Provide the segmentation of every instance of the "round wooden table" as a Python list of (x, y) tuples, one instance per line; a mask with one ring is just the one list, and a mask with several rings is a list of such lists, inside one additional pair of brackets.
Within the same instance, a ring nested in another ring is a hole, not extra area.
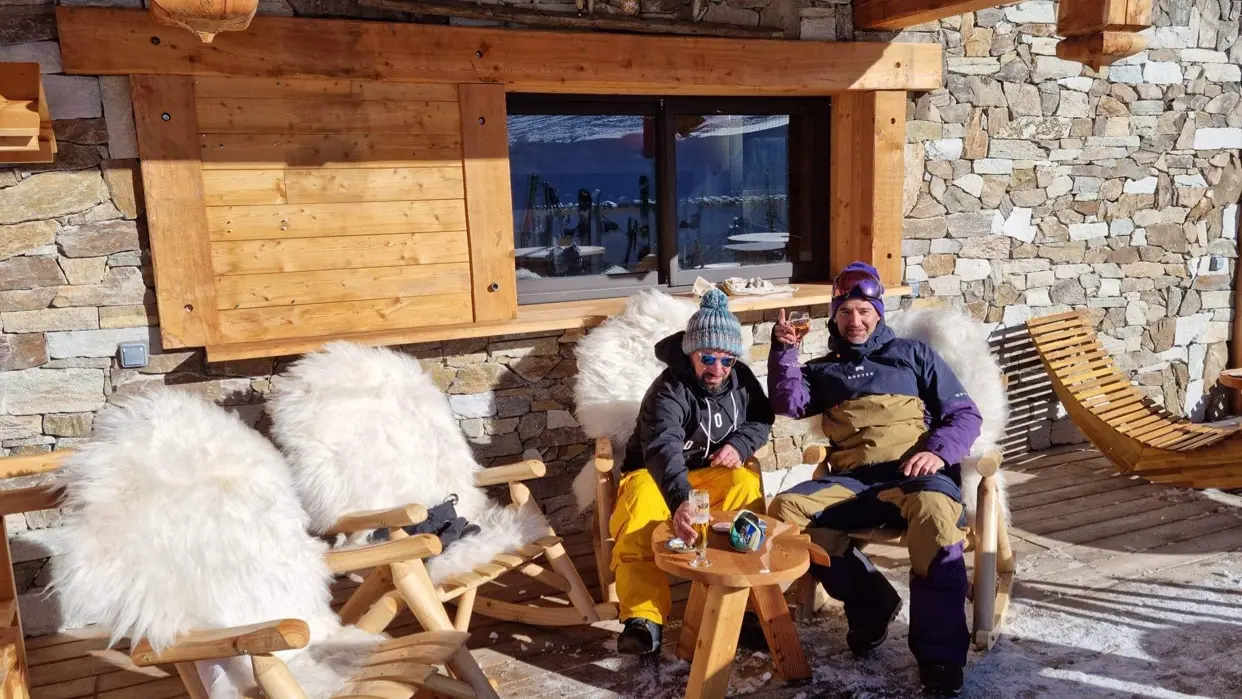
[[(744, 614), (749, 600), (760, 621), (776, 671), (787, 681), (811, 678), (811, 672), (780, 586), (795, 581), (808, 570), (810, 559), (804, 544), (806, 537), (799, 535), (795, 527), (770, 517), (762, 516), (767, 526), (767, 537), (760, 551), (742, 554), (729, 547), (727, 534), (709, 532), (707, 558), (713, 565), (705, 568), (691, 567), (696, 554), (672, 552), (665, 543), (674, 536), (669, 522), (661, 523), (652, 536), (656, 565), (667, 573), (690, 580), (693, 584), (676, 650), (676, 656), (692, 663), (686, 698), (718, 699), (725, 696)], [(712, 513), (713, 522), (732, 522), (733, 512)]]
[(1219, 380), (1221, 384), (1232, 389), (1238, 390), (1242, 390), (1242, 369), (1227, 369), (1220, 372), (1219, 376)]

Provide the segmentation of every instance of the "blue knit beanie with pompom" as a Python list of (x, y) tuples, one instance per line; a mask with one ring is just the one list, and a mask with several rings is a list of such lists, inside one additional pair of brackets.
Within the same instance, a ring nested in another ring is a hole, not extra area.
[(688, 355), (701, 350), (714, 350), (726, 352), (736, 357), (741, 356), (743, 350), (741, 324), (729, 309), (729, 299), (725, 293), (717, 289), (711, 289), (701, 298), (700, 308), (692, 317), (687, 325), (682, 344), (683, 351)]

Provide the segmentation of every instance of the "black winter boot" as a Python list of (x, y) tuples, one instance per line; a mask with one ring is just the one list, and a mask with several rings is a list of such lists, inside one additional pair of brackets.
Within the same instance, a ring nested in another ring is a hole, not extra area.
[(843, 556), (833, 557), (831, 567), (816, 567), (815, 573), (829, 595), (842, 601), (849, 628), (846, 639), (850, 649), (856, 656), (865, 656), (887, 640), (888, 626), (901, 609), (901, 597), (892, 585), (861, 551), (851, 547)]
[(865, 656), (884, 643), (887, 638), (889, 625), (898, 614), (901, 608), (901, 597), (893, 587), (881, 573), (875, 570), (871, 583), (874, 587), (874, 591), (866, 602), (864, 607), (860, 604), (855, 604), (853, 610), (846, 608), (849, 627), (846, 638), (850, 650), (857, 656)]
[(624, 628), (617, 641), (617, 649), (619, 653), (629, 655), (646, 655), (659, 652), (661, 646), (662, 632), (662, 626), (645, 618), (633, 618), (623, 621)]
[(955, 665), (943, 663), (919, 663), (919, 672), (921, 683), (927, 692), (936, 696), (955, 696), (960, 693), (963, 686), (963, 669)]

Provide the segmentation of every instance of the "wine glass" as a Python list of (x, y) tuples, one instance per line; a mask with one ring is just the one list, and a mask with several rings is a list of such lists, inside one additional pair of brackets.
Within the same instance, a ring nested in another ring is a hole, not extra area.
[(706, 557), (707, 541), (710, 524), (710, 493), (705, 490), (691, 490), (689, 499), (691, 510), (691, 525), (695, 535), (693, 545), (696, 555), (695, 559), (689, 564), (693, 567), (700, 568), (710, 567), (711, 563)]
[(787, 321), (794, 331), (797, 341), (800, 343), (810, 330), (810, 314), (804, 311), (794, 311), (789, 314)]

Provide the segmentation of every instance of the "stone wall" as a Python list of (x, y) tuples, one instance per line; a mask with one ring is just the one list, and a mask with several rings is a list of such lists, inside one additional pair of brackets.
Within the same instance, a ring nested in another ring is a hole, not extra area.
[[(998, 327), (1016, 325), (1032, 315), (1086, 307), (1121, 362), (1154, 397), (1176, 411), (1201, 412), (1203, 395), (1226, 360), (1239, 193), (1242, 188), (1239, 1), (1175, 0), (1161, 4), (1149, 51), (1100, 73), (1054, 58), (1054, 4), (1039, 0), (913, 28), (895, 37), (903, 41), (939, 41), (946, 47), (946, 88), (910, 99), (904, 275), (918, 296), (901, 300), (901, 307), (957, 306)], [(127, 78), (63, 76), (50, 5), (36, 0), (0, 0), (0, 61), (37, 60), (42, 66), (61, 154), (48, 166), (0, 167), (0, 455), (23, 454), (74, 445), (89, 435), (94, 414), (107, 404), (153, 384), (177, 385), (206, 395), (264, 429), (262, 404), (291, 358), (206, 364), (201, 351), (160, 352)], [(581, 333), (574, 332), (442, 342), (407, 347), (448, 394), (464, 431), (484, 464), (514, 461), (533, 448), (549, 463), (549, 476), (531, 487), (563, 534), (583, 528), (568, 496), (570, 480), (588, 458), (589, 445), (572, 415), (573, 343)], [(703, 0), (703, 20), (779, 28), (807, 40), (887, 39), (893, 36), (855, 33), (848, 1)], [(57, 627), (55, 608), (39, 597), (55, 562), (57, 511), (7, 517), (28, 632), (38, 633)], [(262, 13), (411, 20), (408, 15), (362, 9), (347, 0), (263, 0)], [(769, 468), (795, 466), (810, 424), (783, 420), (776, 426)], [(1033, 446), (1080, 439), (1071, 425), (1050, 412), (1029, 429)], [(772, 317), (743, 316), (756, 371), (763, 377)], [(148, 340), (153, 361), (140, 371), (119, 369), (114, 358), (118, 341)], [(644, 16), (688, 19), (691, 2), (640, 2)], [(816, 308), (803, 359), (826, 349), (825, 308)], [(140, 0), (116, 0), (112, 5), (138, 7)], [(5, 482), (11, 488), (39, 479)]]
[[(986, 322), (1011, 327), (1033, 316), (1084, 308), (1122, 369), (1134, 373), (1141, 388), (1170, 411), (1199, 418), (1220, 413), (1224, 391), (1213, 390), (1218, 372), (1226, 366), (1233, 314), (1232, 287), (1242, 175), (1238, 154), (1242, 144), (1242, 42), (1237, 41), (1242, 3), (1237, 0), (1159, 1), (1147, 51), (1099, 72), (1055, 58), (1055, 3), (1037, 0), (953, 18), (905, 31), (902, 40), (939, 41), (945, 46), (947, 88), (912, 98), (909, 108), (906, 185), (905, 278), (917, 291), (906, 307), (959, 306)], [(1082, 439), (1070, 424), (1034, 428), (1031, 446)]]

